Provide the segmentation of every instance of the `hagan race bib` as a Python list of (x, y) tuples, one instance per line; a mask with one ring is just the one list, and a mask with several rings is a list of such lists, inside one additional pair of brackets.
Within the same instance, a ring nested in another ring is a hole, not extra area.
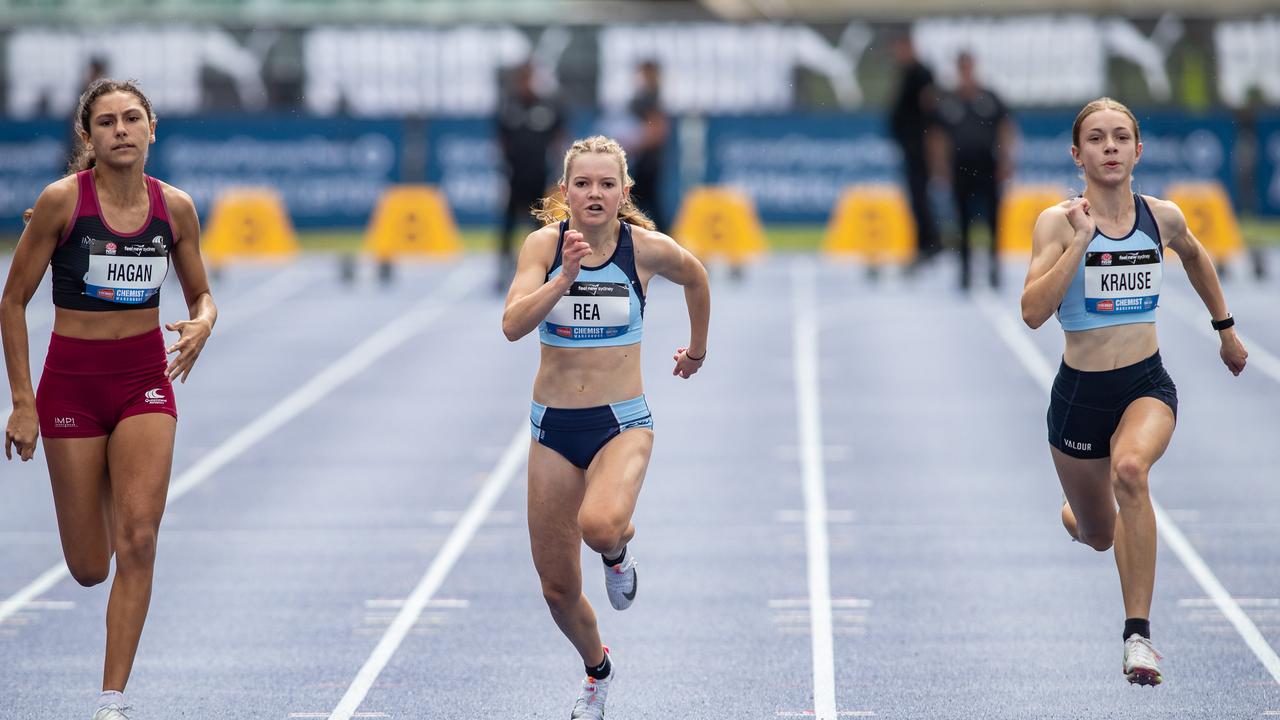
[(557, 336), (573, 340), (592, 340), (613, 338), (627, 332), (630, 322), (630, 289), (628, 283), (616, 282), (589, 282), (574, 282), (566, 294), (559, 299), (548, 315), (546, 321), (547, 331)]
[(121, 241), (117, 240), (103, 241), (94, 239), (89, 241), (89, 267), (84, 277), (85, 295), (107, 301), (123, 304), (142, 304), (157, 294), (167, 274), (168, 266), (168, 253), (161, 236), (157, 236), (150, 242), (139, 240)]
[(1085, 309), (1089, 313), (1109, 314), (1151, 311), (1156, 307), (1162, 282), (1162, 266), (1160, 254), (1154, 247), (1149, 249), (1096, 252), (1087, 252), (1085, 259), (1084, 293)]

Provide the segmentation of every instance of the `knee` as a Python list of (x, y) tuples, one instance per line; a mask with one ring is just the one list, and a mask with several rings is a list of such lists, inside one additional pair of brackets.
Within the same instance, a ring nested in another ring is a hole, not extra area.
[(1113, 545), (1114, 538), (1113, 533), (1093, 532), (1080, 532), (1077, 539), (1083, 544), (1099, 552), (1103, 552), (1109, 550)]
[(109, 575), (109, 557), (105, 561), (93, 560), (73, 560), (68, 558), (67, 565), (71, 575), (78, 584), (84, 587), (92, 587), (103, 583)]
[(595, 552), (605, 554), (616, 551), (621, 542), (628, 523), (609, 518), (580, 518), (579, 523), (584, 542)]
[(581, 596), (581, 588), (567, 583), (543, 580), (542, 585), (543, 596), (550, 610), (554, 613), (566, 612), (576, 604)]
[(1148, 463), (1137, 457), (1130, 455), (1115, 458), (1113, 465), (1113, 487), (1117, 501), (1122, 504), (1146, 496), (1148, 492), (1148, 475), (1150, 467)]
[(119, 533), (116, 545), (117, 565), (123, 568), (148, 568), (154, 566), (157, 544), (157, 530), (149, 524), (137, 524), (124, 526)]

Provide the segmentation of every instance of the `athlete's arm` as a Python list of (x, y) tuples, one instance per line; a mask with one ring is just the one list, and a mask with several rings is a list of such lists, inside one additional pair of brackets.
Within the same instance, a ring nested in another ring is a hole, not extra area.
[[(1166, 239), (1166, 245), (1178, 254), (1190, 282), (1214, 320), (1225, 320), (1229, 314), (1215, 266), (1204, 247), (1189, 229), (1184, 215), (1175, 203), (1144, 195), (1155, 217), (1162, 237)], [(1221, 343), (1220, 355), (1224, 363), (1234, 375), (1239, 375), (1245, 366), (1248, 353), (1237, 335), (1234, 327), (1219, 331)]]
[(637, 262), (646, 270), (654, 275), (659, 275), (683, 287), (690, 321), (690, 339), (687, 347), (677, 348), (673, 359), (676, 363), (672, 374), (687, 379), (699, 370), (706, 356), (711, 301), (708, 276), (704, 266), (695, 256), (666, 235), (657, 232), (636, 230), (636, 236), (641, 238), (641, 242), (637, 243)]
[(5, 436), (5, 457), (12, 460), (14, 448), (24, 462), (34, 456), (39, 429), (35, 407), (35, 395), (29, 367), (29, 340), (25, 314), (27, 305), (38, 287), (73, 210), (78, 195), (74, 179), (70, 182), (58, 181), (47, 186), (37, 200), (30, 222), (26, 225), (16, 248), (0, 302), (0, 329), (12, 398), (13, 411), (7, 421)]
[(1032, 255), (1021, 299), (1022, 316), (1026, 324), (1033, 329), (1038, 328), (1054, 313), (1070, 285), (1084, 252), (1094, 233), (1094, 221), (1087, 215), (1088, 203), (1082, 197), (1049, 208), (1041, 213), (1033, 230)]
[(164, 191), (174, 234), (173, 264), (187, 303), (190, 319), (165, 324), (166, 329), (179, 332), (179, 339), (166, 350), (170, 354), (177, 353), (165, 372), (171, 381), (178, 379), (184, 383), (198, 358), (216, 322), (217, 312), (210, 290), (206, 272), (200, 253), (200, 229), (198, 217), (194, 204), (187, 193), (166, 185)]
[(578, 275), (581, 260), (592, 251), (578, 231), (568, 231), (564, 234), (561, 273), (549, 281), (545, 279), (555, 252), (555, 245), (559, 240), (558, 225), (549, 225), (530, 234), (523, 245), (518, 258), (514, 278), (507, 297), (502, 320), (503, 333), (509, 341), (516, 341), (535, 329), (543, 320), (569, 288)]

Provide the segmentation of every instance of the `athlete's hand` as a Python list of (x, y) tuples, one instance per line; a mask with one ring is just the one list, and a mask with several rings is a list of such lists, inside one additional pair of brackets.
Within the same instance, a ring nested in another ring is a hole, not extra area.
[(1227, 367), (1235, 376), (1239, 375), (1245, 367), (1248, 354), (1242, 343), (1232, 328), (1221, 333), (1222, 341), (1220, 352), (1220, 356)]
[(672, 357), (676, 364), (673, 370), (673, 375), (687, 379), (696, 373), (702, 366), (706, 358), (705, 351), (699, 359), (690, 358), (687, 354), (688, 348), (677, 348), (676, 354)]
[(167, 330), (179, 332), (180, 338), (166, 350), (167, 354), (178, 353), (177, 357), (173, 358), (166, 370), (166, 374), (171, 383), (180, 376), (180, 381), (184, 383), (200, 354), (211, 332), (210, 324), (202, 320), (186, 320), (165, 324)]
[(576, 279), (581, 267), (581, 261), (591, 253), (591, 247), (585, 241), (581, 232), (574, 230), (567, 230), (564, 235), (562, 247), (562, 275), (570, 282)]
[(1087, 230), (1088, 243), (1096, 232), (1096, 223), (1090, 214), (1090, 205), (1087, 199), (1080, 196), (1070, 201), (1067, 210), (1067, 218), (1073, 230), (1078, 235)]
[(39, 434), (39, 426), (34, 408), (27, 408), (15, 407), (8, 419), (5, 434), (5, 454), (7, 459), (12, 459), (14, 449), (23, 462), (31, 460), (34, 455)]

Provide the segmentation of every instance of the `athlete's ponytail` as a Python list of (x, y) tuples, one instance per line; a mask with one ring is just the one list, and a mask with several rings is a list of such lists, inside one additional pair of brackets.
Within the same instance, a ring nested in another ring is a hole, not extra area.
[[(604, 136), (593, 136), (575, 141), (565, 155), (562, 175), (559, 180), (559, 186), (567, 186), (572, 161), (578, 156), (587, 153), (598, 153), (610, 155), (618, 160), (624, 189), (631, 188), (635, 184), (628, 171), (626, 153), (617, 141)], [(552, 194), (541, 199), (533, 208), (533, 216), (542, 224), (549, 224), (568, 219), (570, 210), (562, 191), (557, 188)], [(656, 225), (645, 213), (638, 208), (629, 195), (621, 203), (618, 212), (618, 220), (650, 230), (656, 230)]]

